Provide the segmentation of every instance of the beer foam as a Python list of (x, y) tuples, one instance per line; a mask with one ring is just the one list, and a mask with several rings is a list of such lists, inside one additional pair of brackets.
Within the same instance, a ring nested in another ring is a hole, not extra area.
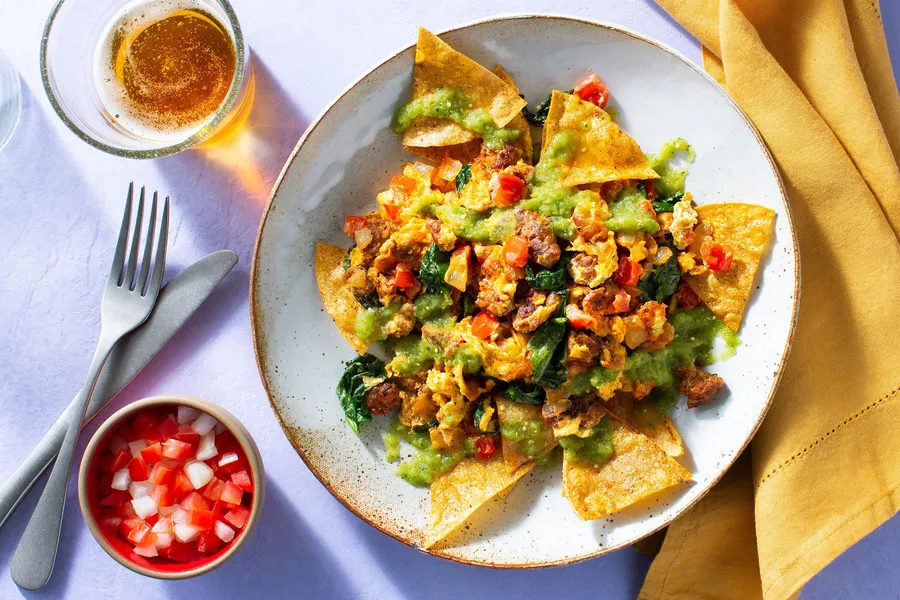
[(116, 52), (123, 37), (130, 35), (181, 10), (193, 10), (207, 13), (224, 26), (229, 20), (218, 7), (199, 0), (135, 0), (126, 4), (114, 15), (101, 34), (94, 52), (93, 69), (94, 86), (105, 118), (116, 128), (134, 137), (154, 142), (175, 143), (183, 140), (204, 128), (216, 116), (214, 111), (196, 120), (180, 126), (163, 125), (141, 114), (129, 98), (125, 89), (115, 74)]

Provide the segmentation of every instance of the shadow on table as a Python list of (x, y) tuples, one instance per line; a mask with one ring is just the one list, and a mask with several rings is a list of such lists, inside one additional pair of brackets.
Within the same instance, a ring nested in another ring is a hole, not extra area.
[(343, 598), (353, 575), (344, 572), (338, 560), (327, 551), (327, 546), (292, 507), (290, 502), (281, 489), (268, 480), (264, 506), (257, 527), (245, 544), (233, 558), (220, 568), (199, 578), (165, 583), (166, 597), (186, 600), (276, 598)]
[(354, 520), (358, 535), (382, 570), (405, 598), (459, 599), (459, 589), (465, 589), (465, 598), (473, 600), (479, 599), (492, 600), (499, 598), (633, 598), (637, 596), (651, 560), (630, 548), (621, 550), (606, 556), (569, 566), (544, 569), (518, 570), (497, 569), (465, 565), (427, 555), (385, 535), (359, 520)]
[(308, 124), (308, 120), (293, 103), (258, 55), (251, 53), (255, 84), (254, 100), (246, 122), (224, 138), (209, 146), (191, 150), (156, 161), (159, 172), (179, 192), (173, 199), (173, 208), (183, 214), (199, 249), (206, 253), (225, 248), (234, 249), (240, 256), (239, 268), (249, 269), (249, 262), (260, 218), (273, 183), (289, 153)]

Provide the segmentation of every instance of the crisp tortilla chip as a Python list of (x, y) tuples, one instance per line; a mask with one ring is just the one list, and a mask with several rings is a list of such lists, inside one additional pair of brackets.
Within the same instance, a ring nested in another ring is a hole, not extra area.
[(653, 406), (647, 402), (634, 402), (630, 395), (618, 395), (614, 400), (606, 403), (606, 408), (619, 419), (626, 422), (639, 432), (647, 436), (663, 449), (669, 456), (676, 457), (683, 455), (684, 449), (682, 438), (668, 416), (660, 412)]
[(317, 283), (326, 311), (334, 321), (342, 335), (358, 353), (363, 354), (368, 350), (368, 345), (356, 336), (356, 317), (360, 309), (360, 304), (348, 288), (343, 268), (343, 259), (347, 251), (346, 249), (322, 243), (316, 243), (316, 263), (315, 270)]
[(698, 275), (685, 274), (686, 281), (713, 313), (718, 317), (733, 331), (738, 332), (760, 261), (773, 228), (775, 213), (772, 209), (747, 203), (703, 204), (696, 208), (699, 216), (698, 238), (692, 246), (700, 247), (704, 238), (710, 234), (714, 241), (732, 246), (734, 257), (730, 269), (726, 272), (709, 271)]
[(429, 548), (443, 540), (461, 526), (480, 507), (496, 496), (504, 497), (516, 482), (530, 470), (531, 466), (519, 469), (514, 475), (508, 473), (501, 453), (495, 452), (491, 458), (484, 460), (473, 458), (464, 459), (448, 472), (437, 477), (432, 483), (429, 522), (426, 533), (424, 547)]
[[(504, 127), (520, 131), (519, 137), (514, 141), (512, 145), (519, 149), (523, 160), (528, 164), (532, 164), (533, 160), (533, 146), (529, 123), (520, 110)], [(493, 70), (494, 73), (515, 90), (517, 96), (519, 92), (514, 81), (501, 65), (496, 65)]]
[(480, 137), (464, 143), (448, 146), (425, 147), (407, 146), (403, 146), (404, 150), (410, 153), (423, 158), (439, 165), (446, 153), (452, 158), (458, 160), (464, 164), (470, 164), (479, 154), (483, 143)]
[[(430, 94), (441, 88), (451, 88), (461, 90), (470, 100), (472, 107), (486, 110), (496, 124), (502, 128), (517, 115), (526, 104), (525, 100), (519, 97), (516, 90), (490, 71), (451, 47), (429, 31), (420, 27), (417, 44), (413, 74), (412, 98), (416, 99)], [(405, 146), (425, 147), (444, 146), (459, 144), (475, 139), (478, 135), (448, 120), (420, 116), (412, 120), (408, 129), (403, 133), (402, 142)]]
[(570, 462), (564, 458), (563, 467), (563, 493), (569, 500), (578, 516), (584, 520), (600, 519), (608, 516), (678, 483), (691, 479), (691, 474), (650, 439), (622, 422), (613, 418), (615, 425), (612, 435), (614, 454), (610, 460), (598, 466)]
[(654, 171), (640, 147), (632, 138), (622, 131), (604, 110), (571, 94), (554, 90), (551, 97), (551, 102), (543, 133), (542, 147), (546, 148), (559, 132), (570, 132), (580, 143), (575, 144), (571, 160), (560, 164), (561, 182), (564, 186), (573, 187), (578, 185), (628, 179), (656, 179), (660, 176)]
[[(514, 402), (498, 395), (494, 397), (498, 418), (501, 428), (505, 425), (521, 423), (529, 421), (535, 421), (541, 424), (541, 433), (546, 443), (546, 452), (549, 452), (558, 445), (558, 440), (554, 437), (552, 428), (544, 422), (540, 407)], [(520, 444), (501, 436), (503, 456), (508, 472), (513, 474), (524, 465), (529, 463), (533, 464), (533, 458), (527, 454), (520, 448)]]

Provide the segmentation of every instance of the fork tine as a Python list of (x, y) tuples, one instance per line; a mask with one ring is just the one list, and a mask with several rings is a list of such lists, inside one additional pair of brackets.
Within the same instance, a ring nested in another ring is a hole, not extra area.
[(149, 286), (146, 295), (154, 295), (158, 294), (164, 274), (166, 258), (166, 253), (168, 230), (168, 222), (169, 196), (166, 196), (162, 210), (159, 238), (157, 244), (156, 257), (154, 261), (153, 270)]
[(145, 188), (143, 185), (140, 192), (139, 201), (135, 218), (135, 224), (133, 232), (132, 241), (124, 278), (121, 284), (127, 288), (125, 289), (134, 290), (134, 276), (137, 265), (137, 260), (141, 236), (143, 214), (145, 195)]
[(133, 182), (130, 182), (122, 222), (109, 278), (109, 282), (117, 286), (121, 280), (126, 246), (131, 217), (133, 194)]
[(148, 220), (147, 237), (144, 245), (144, 249), (139, 276), (135, 288), (142, 296), (145, 290), (150, 268), (156, 221), (158, 198), (158, 193), (154, 191), (152, 201), (149, 219)]

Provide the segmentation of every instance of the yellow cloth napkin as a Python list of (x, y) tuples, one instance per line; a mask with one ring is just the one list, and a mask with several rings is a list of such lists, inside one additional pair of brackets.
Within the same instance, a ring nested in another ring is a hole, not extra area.
[[(877, 0), (656, 0), (702, 42), (705, 69), (723, 84), (759, 129), (781, 169), (799, 236), (802, 278), (799, 316), (792, 348), (776, 399), (750, 448), (721, 482), (686, 515), (673, 523), (641, 591), (640, 599), (753, 598), (778, 599), (795, 597), (805, 583), (832, 560), (900, 509), (900, 173), (900, 99), (889, 61)], [(736, 190), (734, 200), (753, 201)]]

